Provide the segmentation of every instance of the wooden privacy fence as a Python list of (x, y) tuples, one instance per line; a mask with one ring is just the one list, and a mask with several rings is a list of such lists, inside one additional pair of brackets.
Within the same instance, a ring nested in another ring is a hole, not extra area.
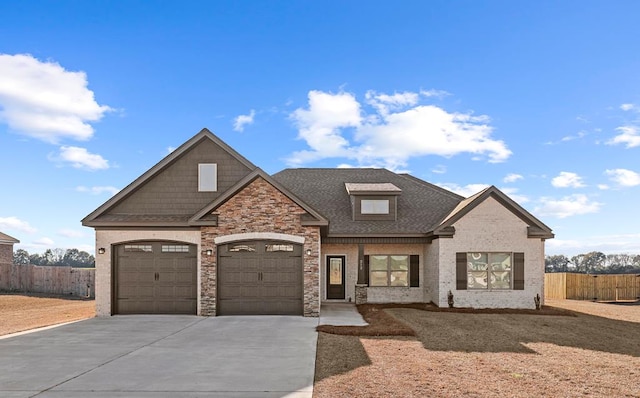
[(88, 297), (95, 298), (95, 268), (76, 268), (65, 266), (47, 266), (4, 264), (0, 264), (0, 290), (65, 295), (71, 295), (81, 297)]
[(640, 299), (640, 276), (635, 274), (600, 274), (596, 275), (590, 274), (566, 273), (545, 273), (545, 298), (609, 301), (626, 300), (633, 300)]

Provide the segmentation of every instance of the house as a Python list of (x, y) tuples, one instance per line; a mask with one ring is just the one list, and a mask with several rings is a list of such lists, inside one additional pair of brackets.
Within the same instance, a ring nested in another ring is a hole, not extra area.
[(4, 290), (8, 291), (12, 291), (12, 284), (13, 258), (13, 245), (20, 241), (4, 233), (0, 232), (0, 291)]
[(544, 296), (544, 241), (554, 236), (549, 228), (494, 186), (465, 198), (412, 176), (383, 169), (287, 169), (273, 175), (266, 174), (205, 128), (82, 220), (83, 225), (96, 228), (96, 301), (98, 315), (141, 313), (181, 313), (207, 316), (238, 314), (291, 314), (318, 316), (322, 302), (431, 302), (444, 307), (450, 290), (458, 307), (534, 308), (534, 295)]
[(0, 265), (11, 265), (13, 262), (13, 245), (20, 241), (4, 233), (0, 232)]

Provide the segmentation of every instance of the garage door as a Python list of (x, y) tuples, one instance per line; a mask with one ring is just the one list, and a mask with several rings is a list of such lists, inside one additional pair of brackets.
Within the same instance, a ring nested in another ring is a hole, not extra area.
[(226, 244), (218, 247), (218, 305), (217, 314), (222, 315), (302, 315), (303, 309), (303, 302), (302, 245), (285, 242), (261, 241), (248, 241)]
[(115, 304), (114, 313), (125, 314), (196, 314), (197, 308), (197, 259), (196, 246), (192, 245), (170, 242), (138, 242), (134, 244), (126, 244), (116, 246), (115, 276), (114, 285)]

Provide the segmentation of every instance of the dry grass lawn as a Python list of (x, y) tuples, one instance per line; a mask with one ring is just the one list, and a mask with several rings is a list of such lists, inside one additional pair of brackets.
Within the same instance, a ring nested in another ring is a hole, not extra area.
[(314, 397), (455, 397), (459, 396), (482, 397), (640, 397), (640, 305), (631, 306), (562, 300), (547, 300), (547, 304), (557, 309), (557, 313), (574, 312), (568, 316), (540, 315), (509, 313), (466, 313), (425, 311), (413, 308), (391, 308), (383, 311), (415, 331), (416, 337), (397, 336), (387, 337), (348, 336), (323, 333), (319, 335)]
[(0, 294), (0, 335), (4, 335), (41, 327), (88, 318), (95, 316), (95, 301), (69, 298), (38, 295), (30, 295), (8, 294)]

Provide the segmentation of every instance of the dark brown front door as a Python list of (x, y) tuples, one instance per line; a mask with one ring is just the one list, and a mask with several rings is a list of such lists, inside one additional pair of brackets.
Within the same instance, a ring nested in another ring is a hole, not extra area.
[(327, 278), (327, 299), (345, 299), (345, 256), (327, 256), (327, 270), (326, 274)]

